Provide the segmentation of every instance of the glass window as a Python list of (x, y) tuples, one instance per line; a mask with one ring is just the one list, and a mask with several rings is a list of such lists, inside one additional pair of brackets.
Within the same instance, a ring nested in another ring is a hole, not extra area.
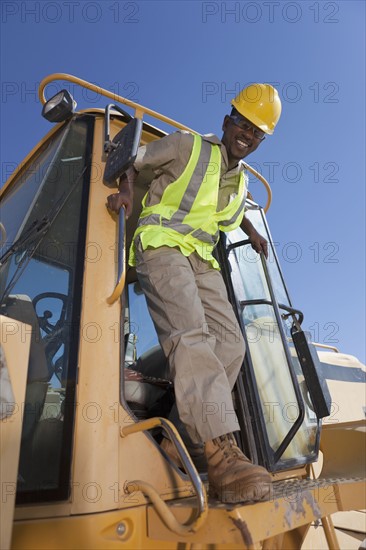
[[(269, 448), (269, 460), (275, 469), (274, 460), (275, 453), (299, 417), (300, 408), (295, 391), (290, 369), (292, 364), (305, 408), (305, 416), (301, 426), (280, 458), (279, 465), (287, 461), (307, 461), (314, 458), (318, 439), (318, 422), (313, 410), (308, 391), (296, 354), (291, 354), (290, 321), (281, 319), (279, 324), (261, 257), (247, 244), (232, 248), (229, 254), (232, 281), (238, 310), (244, 330), (247, 346), (247, 358), (250, 368), (244, 377), (253, 376), (257, 396), (254, 406), (263, 421), (265, 434)], [(274, 250), (270, 246), (268, 259), (266, 265), (277, 304), (291, 306)], [(261, 210), (248, 210), (246, 214), (258, 231), (272, 242)], [(228, 235), (227, 241), (229, 245), (247, 240), (246, 235), (239, 229)], [(280, 308), (280, 314), (287, 312)]]
[(128, 305), (125, 309), (126, 316), (125, 337), (124, 391), (123, 400), (138, 419), (142, 419), (154, 416), (169, 416), (173, 402), (173, 392), (167, 360), (160, 345), (147, 305), (145, 296), (138, 281), (128, 284)]
[[(269, 444), (274, 453), (280, 445), (299, 415), (299, 407), (294, 389), (280, 332), (274, 312), (273, 307), (268, 305), (250, 305), (245, 307), (242, 317), (245, 328), (250, 355), (260, 399), (260, 404), (266, 427)], [(303, 399), (305, 403), (305, 418), (302, 426), (281, 457), (283, 459), (306, 456), (313, 452), (315, 443), (317, 423), (316, 417), (312, 409), (305, 382), (297, 358), (293, 357), (296, 373)]]
[[(289, 305), (289, 299), (285, 285), (282, 276), (278, 260), (274, 248), (270, 244), (269, 250), (267, 265), (277, 302), (285, 305)], [(264, 297), (268, 292), (264, 274), (260, 268), (261, 261), (259, 255), (249, 245), (240, 253), (241, 260), (245, 261), (246, 265), (245, 269), (249, 277), (253, 276), (255, 282), (259, 270), (260, 276), (260, 280), (263, 281), (264, 288), (261, 293), (262, 297), (255, 289), (254, 284), (258, 284), (252, 281), (250, 288), (256, 294), (256, 298)], [(260, 234), (266, 237), (269, 243), (273, 242), (267, 225), (265, 221), (263, 211), (259, 209), (248, 209), (245, 215), (252, 223)], [(239, 228), (236, 235), (233, 231), (234, 238), (234, 242), (240, 240), (247, 239), (247, 237)], [(248, 295), (245, 299), (251, 299)]]
[(15, 182), (6, 194), (1, 207), (0, 218), (4, 228), (4, 234), (1, 245), (1, 255), (3, 255), (9, 247), (20, 235), (28, 218), (32, 211), (32, 205), (36, 202), (43, 185), (47, 179), (47, 174), (51, 167), (54, 161), (55, 154), (67, 130), (64, 128), (58, 132), (45, 144), (40, 149), (36, 154), (26, 171), (20, 174)]
[(73, 121), (47, 144), (4, 197), (1, 206), (2, 217), (7, 234), (8, 251), (2, 264), (1, 313), (31, 326), (24, 337), (30, 340), (30, 352), (24, 410), (17, 492), (17, 502), (35, 502), (67, 498), (69, 491), (76, 372), (77, 364), (78, 338), (84, 256), (88, 185), (91, 148), (91, 127), (86, 116)]
[(138, 281), (136, 281), (128, 286), (129, 306), (129, 332), (134, 335), (134, 338), (136, 350), (136, 357), (140, 357), (141, 355), (159, 344), (157, 335), (151, 318), (148, 309), (145, 297)]

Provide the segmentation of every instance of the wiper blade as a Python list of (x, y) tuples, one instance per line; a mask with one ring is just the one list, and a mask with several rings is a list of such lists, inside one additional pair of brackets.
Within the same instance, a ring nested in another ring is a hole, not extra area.
[(82, 170), (68, 192), (64, 192), (53, 207), (51, 211), (40, 220), (36, 219), (29, 227), (0, 258), (0, 266), (7, 261), (9, 257), (21, 248), (24, 248), (24, 253), (29, 246), (34, 241), (38, 242), (38, 238), (43, 237), (48, 230), (51, 224), (56, 218), (64, 206), (78, 184), (81, 180), (88, 166), (88, 162)]
[(50, 220), (48, 216), (44, 216), (41, 220), (35, 220), (29, 227), (8, 249), (0, 258), (0, 265), (6, 262), (11, 255), (20, 250), (25, 251), (25, 248), (29, 246), (33, 241), (44, 235), (47, 231), (50, 225)]
[(14, 287), (25, 268), (33, 256), (44, 236), (47, 232), (51, 223), (48, 217), (44, 216), (40, 221), (35, 220), (22, 236), (16, 241), (0, 259), (0, 267), (16, 252), (22, 251), (19, 261), (14, 273), (11, 278), (0, 299), (0, 303), (3, 303), (6, 298)]
[(4, 292), (0, 299), (0, 304), (4, 301), (14, 287), (28, 263), (29, 263), (50, 227), (60, 213), (82, 178), (88, 166), (86, 165), (68, 192), (66, 192), (62, 195), (49, 213), (40, 220), (35, 220), (21, 236), (0, 258), (0, 267), (16, 252), (21, 250), (22, 252), (19, 262)]

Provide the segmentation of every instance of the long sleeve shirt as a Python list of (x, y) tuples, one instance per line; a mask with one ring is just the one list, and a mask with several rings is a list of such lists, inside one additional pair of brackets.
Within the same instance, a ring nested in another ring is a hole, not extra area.
[[(187, 132), (178, 131), (159, 140), (153, 141), (146, 145), (140, 147), (134, 165), (135, 169), (139, 172), (145, 169), (151, 169), (154, 173), (154, 178), (149, 189), (146, 201), (146, 206), (150, 206), (159, 203), (165, 188), (182, 174), (188, 162), (193, 146), (193, 135)], [(243, 164), (240, 162), (232, 169), (228, 171), (228, 158), (225, 146), (216, 135), (210, 134), (202, 136), (202, 139), (219, 146), (221, 151), (221, 173), (218, 200), (218, 211), (223, 210), (229, 202), (231, 197), (237, 193), (241, 171), (245, 173), (246, 189), (248, 185), (248, 178)]]
[[(193, 148), (194, 136), (189, 133), (180, 131), (156, 141), (151, 142), (139, 148), (137, 157), (134, 163), (135, 169), (139, 172), (149, 170), (153, 172), (154, 176), (148, 190), (144, 203), (147, 208), (160, 203), (164, 192), (168, 186), (180, 177), (188, 164)], [(244, 172), (244, 195), (246, 195), (248, 179), (243, 163), (239, 162), (233, 169), (228, 170), (228, 158), (225, 146), (215, 135), (209, 135), (201, 136), (203, 140), (220, 147), (221, 156), (219, 188), (217, 203), (217, 211), (221, 212), (228, 206), (229, 202), (237, 196), (242, 175)], [(171, 238), (169, 246), (178, 246), (183, 254), (187, 256), (196, 250), (196, 246), (186, 240), (177, 239), (177, 241)], [(157, 242), (156, 233), (151, 230), (143, 229), (143, 233), (138, 233), (142, 245), (155, 247)], [(135, 258), (135, 242), (133, 242), (130, 253), (130, 264), (134, 266)], [(215, 268), (219, 268), (217, 262), (208, 251), (205, 255)], [(202, 166), (202, 177), (205, 173), (208, 166)], [(208, 247), (204, 244), (200, 248), (205, 249)]]

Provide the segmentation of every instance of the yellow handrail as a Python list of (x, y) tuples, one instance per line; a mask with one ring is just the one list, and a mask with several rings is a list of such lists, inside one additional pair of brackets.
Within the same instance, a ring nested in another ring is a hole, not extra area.
[(327, 349), (331, 350), (337, 353), (340, 353), (338, 348), (337, 347), (324, 344), (315, 342), (312, 342), (313, 345), (320, 348)]
[(263, 211), (267, 212), (271, 204), (272, 200), (272, 192), (269, 184), (267, 180), (256, 170), (252, 167), (246, 163), (242, 161), (246, 169), (249, 171), (263, 183), (266, 189), (267, 193), (267, 200), (266, 204)]
[(126, 242), (125, 213), (125, 209), (123, 206), (120, 210), (118, 217), (118, 241), (117, 245), (118, 249), (118, 266), (117, 279), (115, 287), (111, 295), (107, 299), (107, 303), (111, 305), (122, 295), (122, 292), (125, 285), (126, 273)]
[(161, 519), (170, 530), (180, 535), (189, 535), (198, 530), (206, 520), (208, 513), (208, 506), (206, 490), (187, 451), (181, 438), (175, 427), (169, 420), (160, 417), (156, 417), (131, 424), (121, 428), (120, 433), (123, 438), (133, 433), (149, 430), (159, 426), (165, 431), (173, 443), (191, 481), (195, 491), (198, 503), (196, 515), (191, 521), (183, 525), (179, 523), (167, 505), (154, 488), (149, 483), (139, 480), (131, 481), (126, 484), (125, 489), (128, 492), (140, 491), (147, 496), (155, 507), (158, 514)]
[(55, 73), (46, 77), (41, 81), (38, 92), (41, 103), (44, 105), (47, 101), (44, 92), (46, 86), (51, 82), (55, 80), (63, 80), (72, 82), (106, 97), (135, 109), (135, 118), (142, 118), (143, 114), (149, 115), (175, 127), (194, 133), (198, 133), (197, 132), (186, 126), (178, 122), (155, 111), (116, 94), (89, 82), (69, 74), (61, 73)]
[[(198, 132), (158, 112), (141, 105), (124, 97), (109, 91), (101, 87), (79, 78), (65, 73), (54, 73), (44, 78), (40, 83), (38, 92), (40, 100), (43, 105), (46, 103), (45, 93), (45, 89), (48, 84), (55, 80), (63, 80), (77, 84), (92, 91), (135, 109), (135, 117), (143, 119), (142, 118), (144, 114), (149, 115), (163, 122), (173, 126), (179, 129), (188, 131), (192, 133), (198, 134)], [(265, 185), (267, 193), (267, 201), (263, 211), (267, 212), (270, 206), (272, 199), (272, 194), (270, 186), (266, 179), (247, 163), (244, 163), (246, 168)]]

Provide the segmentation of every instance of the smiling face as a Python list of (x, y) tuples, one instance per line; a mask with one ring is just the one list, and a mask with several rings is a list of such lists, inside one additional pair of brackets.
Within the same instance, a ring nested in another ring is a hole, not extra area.
[(253, 125), (246, 119), (240, 115), (241, 119), (251, 125), (251, 127), (244, 129), (237, 125), (230, 116), (226, 115), (222, 127), (224, 133), (221, 141), (225, 146), (227, 151), (229, 163), (229, 169), (230, 169), (237, 165), (240, 160), (246, 157), (257, 149), (262, 140), (254, 136), (254, 130), (261, 131), (257, 127)]

